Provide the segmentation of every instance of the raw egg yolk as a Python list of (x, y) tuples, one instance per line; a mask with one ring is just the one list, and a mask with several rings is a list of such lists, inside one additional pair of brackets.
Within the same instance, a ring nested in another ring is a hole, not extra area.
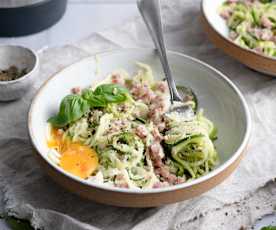
[(87, 146), (80, 143), (73, 143), (72, 141), (63, 138), (63, 132), (60, 130), (52, 129), (51, 134), (51, 138), (48, 142), (48, 148), (54, 148), (61, 154), (60, 163), (60, 167), (66, 171), (74, 175), (84, 179), (88, 178), (98, 167), (98, 158), (97, 154), (94, 150)]

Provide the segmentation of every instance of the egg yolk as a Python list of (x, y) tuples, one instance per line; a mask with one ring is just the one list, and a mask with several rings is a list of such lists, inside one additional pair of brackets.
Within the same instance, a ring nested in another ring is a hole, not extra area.
[(63, 138), (63, 131), (56, 129), (51, 129), (51, 137), (48, 143), (48, 148), (54, 148), (61, 154), (60, 163), (60, 167), (66, 171), (71, 173), (74, 175), (84, 179), (88, 178), (98, 167), (98, 157), (96, 152), (91, 148), (80, 143), (74, 143), (68, 139)]

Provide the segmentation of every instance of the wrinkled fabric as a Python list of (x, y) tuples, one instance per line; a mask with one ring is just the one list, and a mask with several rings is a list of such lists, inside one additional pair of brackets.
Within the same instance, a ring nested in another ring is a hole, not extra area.
[(156, 230), (170, 229), (181, 230), (198, 229), (211, 230), (238, 229), (242, 226), (251, 226), (257, 218), (275, 211), (276, 197), (276, 184), (273, 179), (276, 175), (276, 115), (276, 82), (272, 78), (251, 70), (224, 54), (209, 42), (202, 28), (200, 20), (200, 0), (163, 0), (162, 5), (162, 14), (164, 19), (166, 44), (169, 49), (190, 55), (206, 62), (224, 73), (235, 83), (245, 96), (250, 108), (254, 124), (253, 131), (247, 154), (234, 174), (224, 182), (212, 190), (194, 199), (157, 208), (139, 209), (121, 208), (98, 204), (83, 199), (64, 190), (44, 174), (35, 161), (27, 129), (27, 114), (31, 101), (40, 85), (56, 72), (65, 67), (83, 58), (101, 52), (120, 48), (141, 47), (154, 47), (141, 19), (135, 18), (118, 27), (94, 34), (80, 42), (62, 47), (45, 50), (40, 52), (41, 70), (36, 82), (30, 91), (21, 100), (8, 103), (0, 103), (0, 206), (0, 212), (6, 211), (21, 218), (29, 219), (34, 227), (49, 230), (79, 230), (111, 229)]

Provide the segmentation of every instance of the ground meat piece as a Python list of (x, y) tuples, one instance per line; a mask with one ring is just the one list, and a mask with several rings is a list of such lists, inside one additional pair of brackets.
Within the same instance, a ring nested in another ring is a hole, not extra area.
[(115, 183), (115, 187), (124, 188), (129, 188), (129, 187), (126, 181), (125, 180), (124, 175), (122, 174), (118, 174), (117, 176), (116, 174), (114, 185)]
[(184, 182), (185, 180), (181, 178), (179, 178), (175, 175), (171, 173), (170, 172), (169, 168), (163, 163), (161, 158), (160, 155), (161, 147), (159, 143), (153, 143), (149, 148), (149, 154), (155, 168), (155, 173), (161, 177), (167, 182), (170, 184), (178, 184)]
[(129, 188), (128, 184), (126, 183), (118, 183), (120, 184), (115, 184), (115, 187), (122, 188)]
[(168, 86), (166, 82), (162, 81), (158, 82), (156, 84), (156, 90), (157, 90), (163, 93), (167, 92), (168, 88)]
[(261, 47), (257, 47), (253, 49), (258, 53), (263, 54), (263, 49)]
[(251, 6), (252, 6), (255, 0), (245, 0), (245, 4), (250, 7)]
[(124, 175), (122, 174), (117, 174), (116, 176), (116, 180), (123, 180), (124, 179)]
[(155, 169), (155, 173), (159, 175), (164, 178), (164, 180), (168, 182), (170, 184), (176, 184), (177, 180), (178, 179), (176, 175), (170, 173), (169, 169), (167, 167), (163, 166), (163, 167)]
[(159, 143), (155, 143), (153, 144), (149, 147), (149, 151), (150, 157), (152, 161), (154, 166), (157, 167), (162, 167), (163, 165), (163, 163), (160, 155), (161, 147)]
[(227, 3), (236, 3), (240, 0), (227, 0)]
[(150, 109), (149, 114), (148, 112), (148, 117), (154, 124), (158, 124), (158, 123), (162, 122), (162, 117), (163, 113), (161, 109), (159, 108), (153, 108), (155, 109)]
[(165, 103), (164, 98), (163, 98), (160, 96), (154, 96), (156, 97), (152, 97), (151, 104), (151, 105), (156, 107), (157, 108), (161, 108), (163, 110), (165, 107)]
[(140, 125), (135, 129), (135, 133), (138, 134), (136, 135), (143, 139), (146, 137), (147, 137), (148, 131), (147, 133), (147, 129), (142, 125)]
[(130, 90), (132, 94), (136, 100), (140, 99), (141, 100), (145, 103), (148, 104), (150, 104), (153, 99), (154, 99), (156, 95), (148, 86), (143, 84), (137, 83), (132, 86), (131, 90)]
[(264, 15), (261, 17), (261, 22), (264, 27), (270, 29), (273, 27), (273, 23), (269, 20), (269, 18)]
[(163, 130), (167, 127), (166, 126), (165, 122), (162, 122), (158, 124), (157, 125), (159, 132), (165, 131)]
[(273, 36), (273, 32), (271, 30), (267, 29), (263, 30), (262, 29), (261, 38), (261, 39), (266, 41), (271, 40)]
[(156, 182), (153, 186), (153, 188), (159, 188), (168, 187), (169, 185), (169, 183), (167, 182)]
[(116, 120), (112, 123), (110, 123), (109, 128), (105, 134), (110, 133), (112, 133), (120, 131), (125, 129), (126, 127), (127, 129), (128, 123), (124, 120)]
[(187, 180), (184, 178), (178, 177), (175, 182), (175, 184), (180, 184), (185, 182)]
[(155, 141), (159, 142), (163, 140), (163, 137), (160, 133), (158, 129), (159, 128), (154, 128), (152, 132), (153, 138), (154, 136)]
[(163, 113), (165, 112), (165, 102), (163, 98), (159, 96), (156, 96), (149, 106), (149, 113), (148, 115), (150, 120), (151, 120), (155, 123), (153, 124), (157, 124), (161, 122)]
[(231, 16), (231, 12), (228, 10), (224, 10), (220, 12), (220, 16), (225, 19), (227, 19)]
[(248, 30), (247, 31), (253, 35), (258, 39), (261, 39), (262, 33), (262, 29), (254, 28), (250, 27), (246, 29)]
[(119, 74), (112, 74), (111, 78), (111, 82), (115, 84), (125, 85), (123, 84), (125, 84), (125, 79)]
[(79, 94), (81, 92), (81, 88), (79, 87), (75, 87), (71, 89), (71, 92), (74, 94)]
[[(158, 95), (146, 85), (139, 83), (135, 83), (137, 84), (133, 84), (131, 89), (130, 90), (135, 100), (140, 100), (144, 103), (149, 106), (149, 110), (148, 117), (154, 124), (158, 124), (162, 122), (162, 116), (164, 112), (166, 106), (165, 99), (162, 97)], [(159, 87), (158, 85), (159, 90), (166, 90), (167, 86), (165, 82), (160, 82)]]

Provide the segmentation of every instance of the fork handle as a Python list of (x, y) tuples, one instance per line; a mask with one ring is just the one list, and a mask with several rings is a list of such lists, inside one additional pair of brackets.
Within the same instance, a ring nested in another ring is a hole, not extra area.
[(160, 1), (158, 0), (137, 0), (137, 5), (140, 12), (148, 29), (156, 48), (159, 55), (160, 59), (168, 84), (169, 87), (171, 104), (175, 101), (183, 101), (178, 93), (175, 82), (172, 76), (167, 57), (166, 51), (163, 34), (163, 28), (161, 18), (161, 14)]

